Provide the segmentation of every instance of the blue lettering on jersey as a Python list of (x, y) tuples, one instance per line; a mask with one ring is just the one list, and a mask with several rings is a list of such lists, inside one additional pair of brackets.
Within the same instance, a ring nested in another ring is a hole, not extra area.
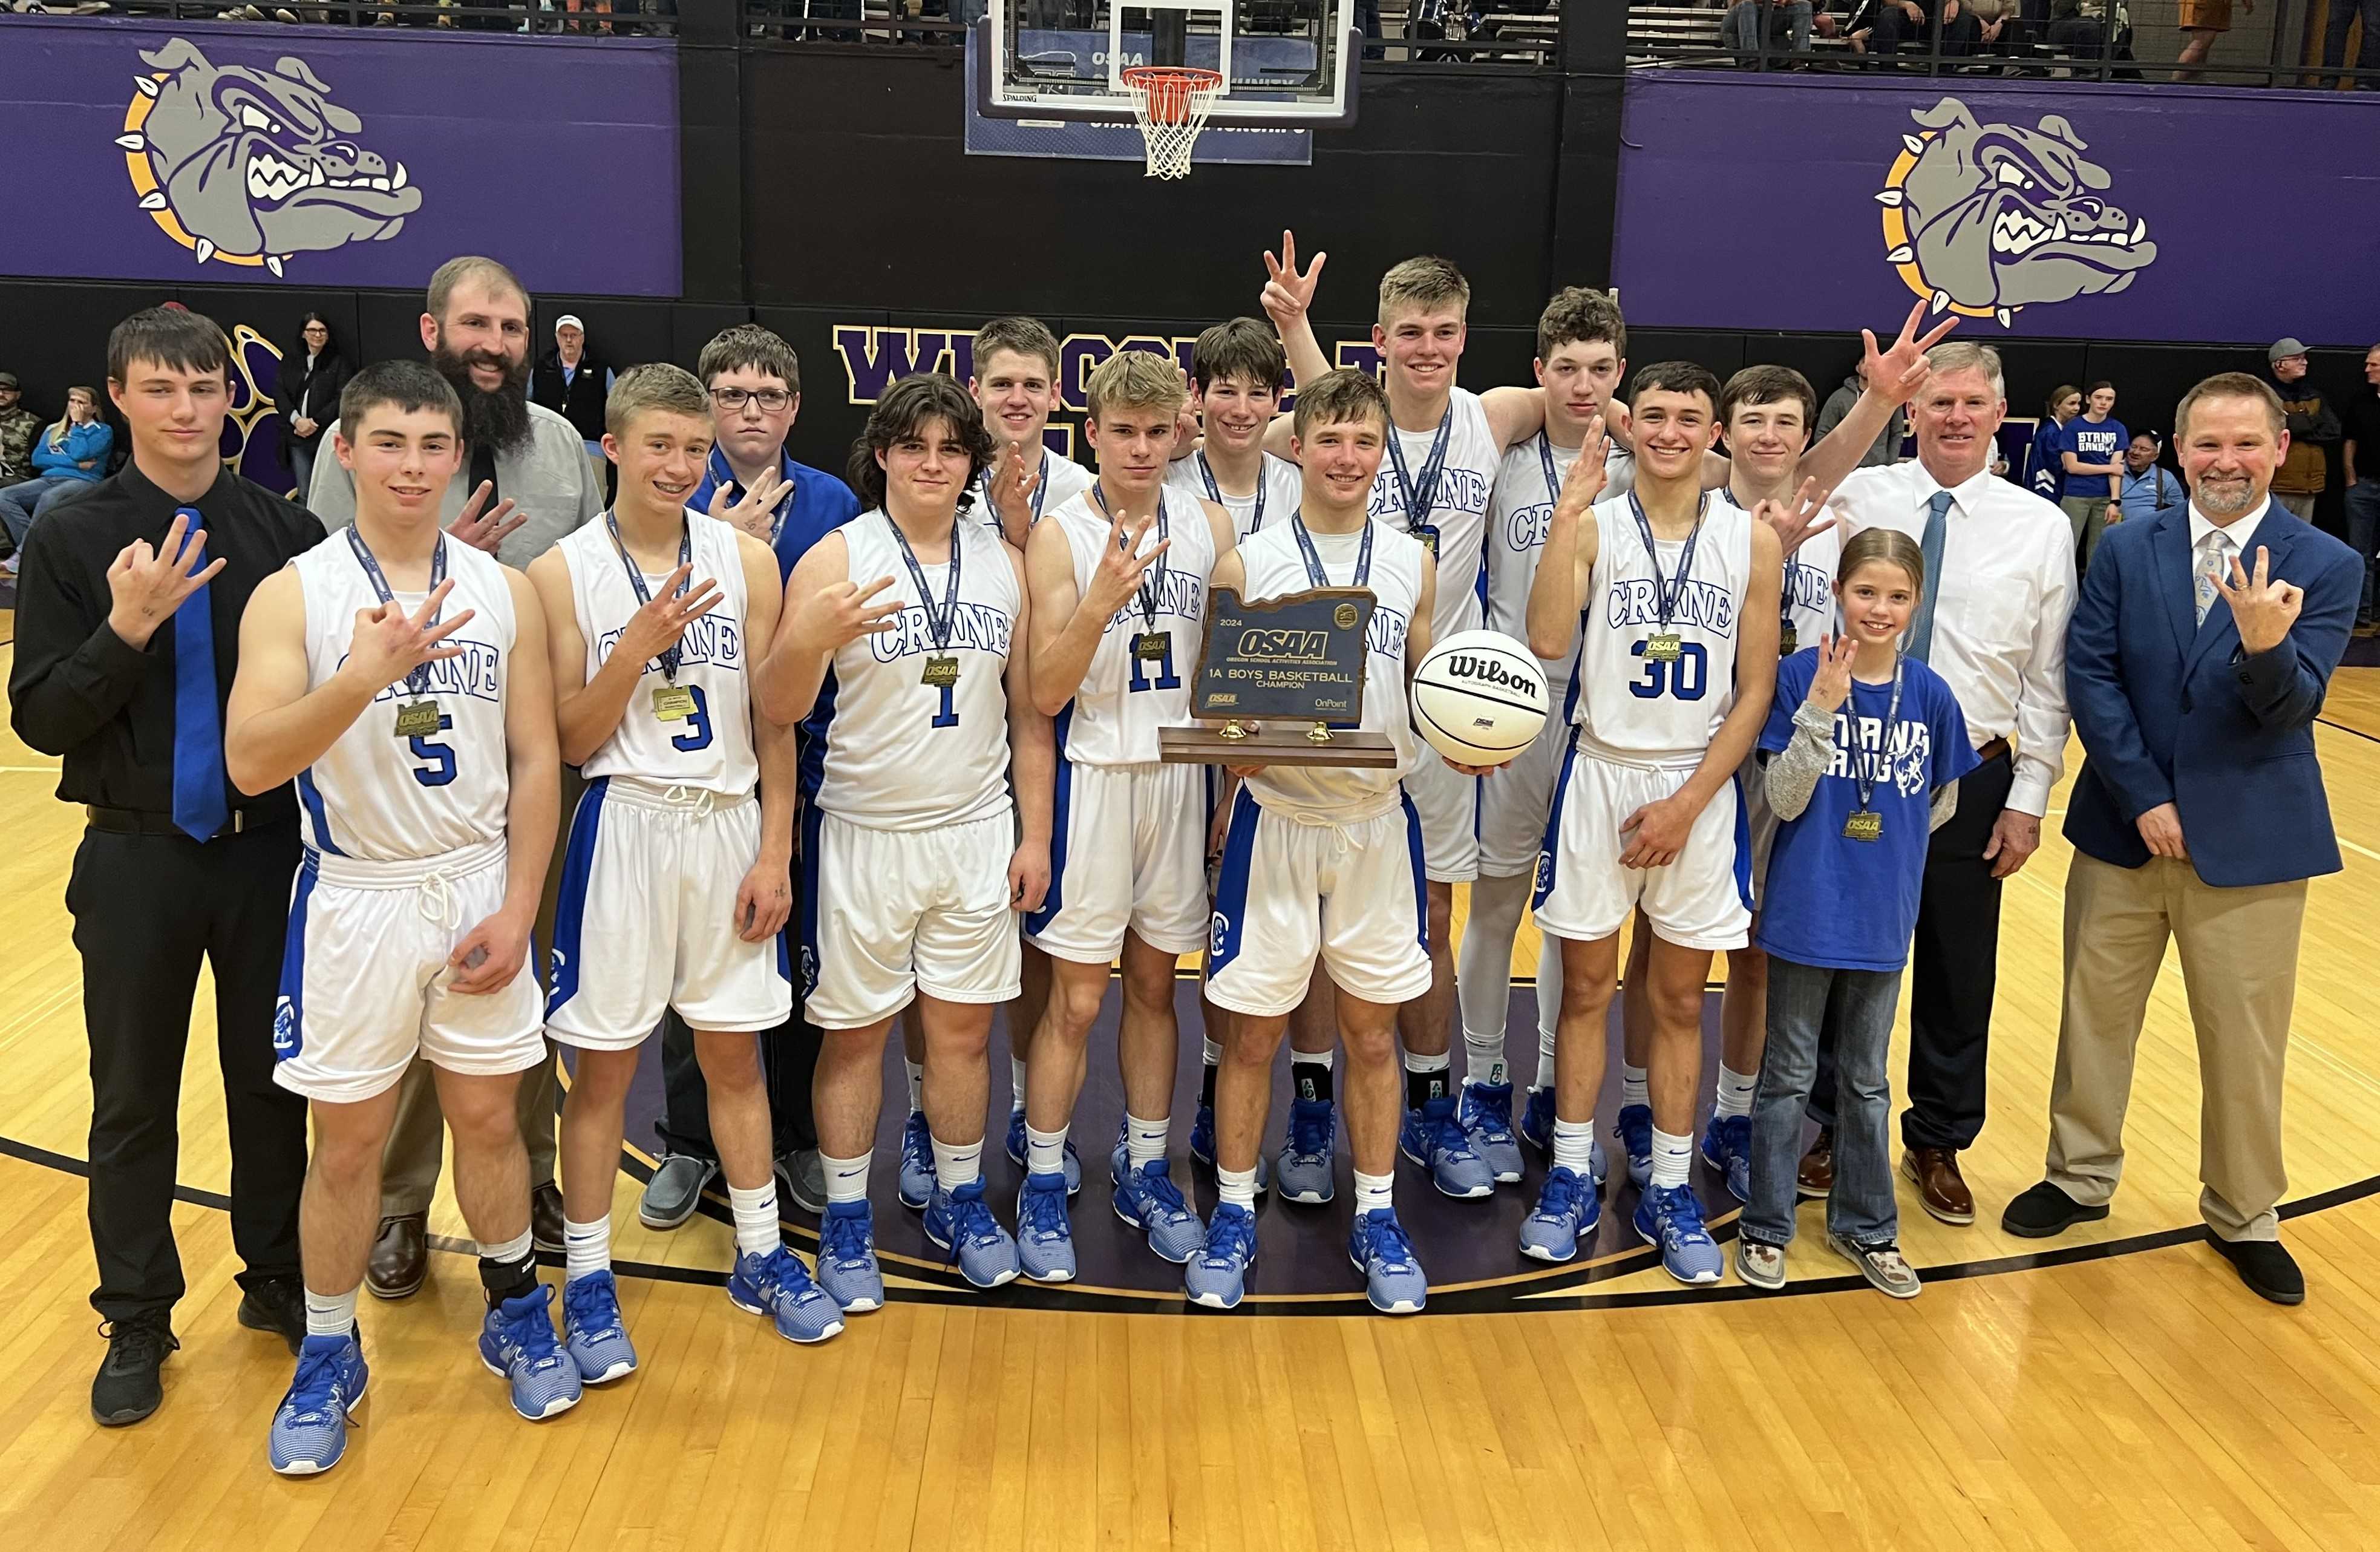
[[(1203, 617), (1204, 579), (1169, 569), (1156, 588), (1157, 612), (1160, 615), (1171, 615), (1196, 622)], [(1147, 620), (1137, 591), (1111, 618), (1103, 629), (1103, 635), (1129, 623)], [(1145, 586), (1153, 579), (1154, 569), (1143, 574), (1142, 582)]]
[[(993, 605), (962, 601), (957, 605), (949, 641), (950, 648), (978, 650), (1003, 657), (1009, 653), (1014, 617)], [(907, 656), (939, 651), (928, 628), (925, 610), (914, 605), (905, 610), (894, 623), (894, 628), (871, 635), (866, 640), (877, 661), (889, 663)]]
[[(501, 704), (501, 649), (491, 643), (465, 638), (450, 638), (446, 645), (461, 649), (457, 657), (431, 661), (424, 666), (428, 673), (427, 693), (432, 697), (462, 696)], [(408, 681), (401, 678), (374, 696), (374, 702), (416, 698)], [(342, 667), (348, 655), (343, 652), (338, 662)]]
[[(1489, 500), (1492, 480), (1478, 470), (1449, 465), (1442, 468), (1432, 497), (1431, 515), (1444, 513), (1486, 514)], [(1375, 517), (1391, 514), (1402, 515), (1405, 497), (1392, 469), (1385, 465), (1369, 501), (1369, 515)]]
[(1891, 783), (1906, 797), (1925, 793), (1931, 749), (1931, 731), (1925, 721), (1896, 721), (1888, 745), (1880, 717), (1854, 717), (1840, 709), (1835, 717), (1832, 754), (1827, 775)]
[[(700, 617), (688, 624), (679, 639), (681, 667), (706, 663), (739, 673), (744, 667), (739, 623), (732, 617), (723, 618), (714, 614)], [(598, 664), (605, 663), (625, 633), (625, 628), (603, 632), (597, 640)], [(656, 662), (648, 662), (646, 672), (658, 671)]]
[(1822, 569), (1789, 559), (1784, 568), (1782, 606), (1788, 611), (1799, 609), (1830, 613), (1832, 606), (1831, 579)]
[(1376, 604), (1367, 627), (1366, 647), (1368, 651), (1390, 656), (1402, 661), (1405, 651), (1409, 624), (1408, 615), (1382, 604)]
[(1548, 502), (1519, 508), (1507, 515), (1501, 538), (1513, 553), (1526, 553), (1541, 548), (1547, 537), (1555, 503)]
[[(1698, 626), (1723, 636), (1732, 635), (1736, 605), (1732, 593), (1723, 585), (1689, 578), (1681, 588), (1670, 616), (1670, 625), (1686, 624)], [(1606, 623), (1612, 626), (1637, 624), (1660, 625), (1657, 584), (1649, 578), (1621, 578), (1610, 583)]]

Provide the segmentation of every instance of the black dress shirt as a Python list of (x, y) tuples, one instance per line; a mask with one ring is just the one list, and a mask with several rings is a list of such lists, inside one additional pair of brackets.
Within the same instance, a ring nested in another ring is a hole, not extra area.
[[(175, 632), (169, 619), (137, 650), (106, 624), (114, 602), (106, 574), (119, 553), (136, 539), (161, 546), (179, 504), (128, 464), (122, 471), (54, 513), (28, 535), (18, 588), (16, 651), (9, 687), (13, 729), (29, 746), (64, 758), (57, 796), (64, 801), (165, 814), (172, 811), (175, 705)], [(208, 535), (206, 556), (227, 564), (209, 583), (219, 716), (235, 680), (241, 616), (252, 593), (269, 576), (326, 537), (320, 522), (307, 510), (225, 470), (194, 505)], [(245, 802), (226, 784), (226, 799), (253, 819), (295, 819), (294, 799), (288, 784)]]

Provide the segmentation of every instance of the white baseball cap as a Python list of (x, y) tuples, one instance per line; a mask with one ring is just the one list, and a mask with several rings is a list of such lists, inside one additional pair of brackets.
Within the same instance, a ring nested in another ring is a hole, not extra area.
[(557, 336), (563, 328), (576, 328), (585, 333), (585, 327), (581, 320), (575, 314), (565, 314), (556, 321), (555, 329)]

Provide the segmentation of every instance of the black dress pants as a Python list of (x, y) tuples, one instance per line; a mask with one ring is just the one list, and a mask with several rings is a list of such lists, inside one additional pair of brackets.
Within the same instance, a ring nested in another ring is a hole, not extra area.
[(265, 1278), (300, 1276), (298, 1220), (308, 1147), (306, 1102), (273, 1082), (273, 1028), (291, 884), (300, 850), (297, 826), (286, 823), (197, 843), (187, 838), (88, 831), (76, 855), (66, 896), (84, 968), (84, 1001), (94, 1109), (90, 1134), (89, 1216), (100, 1280), (91, 1303), (108, 1320), (171, 1308), (186, 1290), (170, 1223), (177, 1170), (179, 1090), (201, 958), (212, 966), (216, 987), (215, 1025), (232, 1162), (230, 1224), (245, 1288)]

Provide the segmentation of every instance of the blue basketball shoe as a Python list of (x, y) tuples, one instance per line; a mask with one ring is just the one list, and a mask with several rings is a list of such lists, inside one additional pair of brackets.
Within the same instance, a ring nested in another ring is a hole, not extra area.
[(1621, 1108), (1615, 1120), (1614, 1137), (1622, 1143), (1629, 1181), (1641, 1191), (1645, 1189), (1650, 1178), (1653, 1119), (1649, 1105), (1627, 1105)]
[(904, 1126), (900, 1161), (898, 1194), (903, 1206), (922, 1211), (931, 1195), (935, 1185), (935, 1165), (929, 1127), (923, 1111), (912, 1110)]
[(577, 1364), (584, 1385), (601, 1385), (625, 1376), (638, 1367), (637, 1354), (625, 1330), (613, 1274), (606, 1269), (567, 1280), (563, 1291), (564, 1345)]
[(1715, 1115), (1701, 1140), (1701, 1150), (1706, 1162), (1722, 1175), (1728, 1189), (1740, 1202), (1750, 1202), (1749, 1166), (1751, 1144), (1751, 1121), (1749, 1116), (1721, 1118)]
[(344, 1336), (308, 1336), (303, 1342), (292, 1384), (271, 1423), (268, 1450), (271, 1467), (281, 1474), (300, 1475), (324, 1473), (338, 1462), (345, 1451), (347, 1429), (365, 1396), (370, 1373), (354, 1330)]
[(1008, 1231), (998, 1223), (984, 1197), (979, 1179), (952, 1192), (937, 1188), (927, 1210), (924, 1225), (927, 1239), (956, 1263), (962, 1276), (974, 1287), (989, 1290), (1014, 1279), (1020, 1272), (1019, 1248)]
[(1028, 1175), (1019, 1192), (1016, 1211), (1016, 1243), (1019, 1264), (1025, 1276), (1038, 1282), (1057, 1283), (1075, 1280), (1078, 1267), (1072, 1241), (1064, 1177), (1055, 1172)]
[(1198, 1218), (1171, 1179), (1169, 1161), (1161, 1158), (1146, 1163), (1138, 1172), (1127, 1171), (1116, 1187), (1111, 1201), (1117, 1218), (1146, 1233), (1149, 1249), (1161, 1259), (1178, 1265), (1186, 1263), (1204, 1245), (1205, 1232)]
[(1293, 1099), (1277, 1170), (1282, 1199), (1306, 1205), (1330, 1203), (1335, 1192), (1334, 1159), (1337, 1110), (1330, 1100)]
[(1367, 1298), (1375, 1309), (1387, 1314), (1416, 1314), (1426, 1306), (1427, 1280), (1405, 1233), (1392, 1210), (1377, 1209), (1357, 1215), (1348, 1243), (1350, 1260), (1366, 1275)]
[(831, 1203), (821, 1220), (816, 1280), (845, 1314), (868, 1313), (880, 1308), (886, 1296), (872, 1237), (872, 1215), (867, 1202)]
[(1497, 1183), (1514, 1183), (1522, 1181), (1524, 1166), (1519, 1141), (1512, 1128), (1512, 1085), (1471, 1084), (1464, 1085), (1457, 1115), (1466, 1133), (1472, 1148), (1489, 1168)]
[(1577, 1255), (1581, 1235), (1591, 1232), (1599, 1221), (1601, 1207), (1594, 1184), (1567, 1168), (1557, 1167), (1548, 1173), (1536, 1205), (1520, 1229), (1520, 1247), (1524, 1255), (1548, 1262), (1568, 1262)]
[(489, 1371), (508, 1381), (512, 1404), (520, 1416), (534, 1422), (552, 1418), (577, 1404), (584, 1391), (577, 1362), (560, 1344), (551, 1314), (552, 1288), (540, 1283), (534, 1291), (491, 1306), (485, 1316), (478, 1351)]
[(1219, 1204), (1207, 1226), (1202, 1249), (1188, 1261), (1184, 1291), (1193, 1303), (1206, 1307), (1227, 1310), (1236, 1307), (1244, 1296), (1245, 1273), (1257, 1256), (1256, 1219), (1248, 1209), (1230, 1204)]
[(1724, 1272), (1724, 1256), (1704, 1226), (1701, 1206), (1689, 1186), (1645, 1190), (1632, 1220), (1638, 1236), (1660, 1250), (1663, 1268), (1677, 1280), (1689, 1284), (1706, 1284), (1719, 1281)]
[(1472, 1200), (1492, 1194), (1496, 1179), (1489, 1166), (1471, 1146), (1469, 1135), (1455, 1115), (1456, 1102), (1451, 1095), (1427, 1101), (1422, 1108), (1407, 1110), (1399, 1144), (1406, 1158), (1428, 1171), (1434, 1186), (1444, 1195)]
[[(1028, 1154), (1026, 1113), (1020, 1109), (1012, 1111), (1006, 1141), (1006, 1151), (1012, 1162), (1021, 1170), (1027, 1168)], [(1070, 1137), (1063, 1146), (1063, 1161), (1066, 1194), (1070, 1198), (1079, 1193), (1082, 1183), (1082, 1169), (1076, 1146)]]
[(841, 1332), (844, 1327), (837, 1302), (816, 1283), (800, 1259), (782, 1243), (766, 1254), (740, 1253), (726, 1288), (730, 1302), (747, 1313), (769, 1316), (779, 1336), (801, 1345), (823, 1341)]

